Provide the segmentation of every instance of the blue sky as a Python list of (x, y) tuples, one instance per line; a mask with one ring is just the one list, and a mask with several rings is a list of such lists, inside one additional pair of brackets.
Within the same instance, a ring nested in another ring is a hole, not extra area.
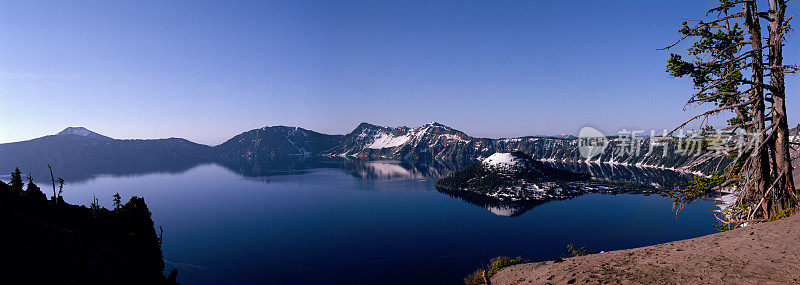
[[(390, 126), (417, 126), (434, 120), (480, 137), (510, 137), (540, 134), (576, 133), (583, 126), (593, 126), (612, 134), (619, 129), (671, 128), (698, 110), (681, 110), (691, 88), (687, 80), (668, 78), (664, 70), (669, 53), (655, 50), (675, 41), (681, 18), (698, 18), (715, 2), (710, 0), (587, 1), (294, 1), (91, 1), (0, 1), (0, 134), (0, 142), (17, 141), (54, 133), (68, 126), (83, 126), (114, 138), (144, 138), (183, 137), (200, 143), (217, 144), (245, 130), (271, 125), (299, 126), (325, 133), (344, 134), (363, 121)], [(786, 48), (787, 63), (796, 63), (796, 34)], [(800, 113), (797, 100), (789, 98), (790, 124)], [(797, 79), (789, 78), (789, 96), (793, 95)]]

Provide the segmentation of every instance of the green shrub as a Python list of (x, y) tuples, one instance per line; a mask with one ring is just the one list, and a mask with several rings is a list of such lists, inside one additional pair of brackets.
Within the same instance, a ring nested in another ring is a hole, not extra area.
[(464, 279), (465, 284), (469, 285), (478, 284), (485, 284), (483, 277), (483, 273), (485, 270), (487, 278), (491, 278), (495, 274), (503, 268), (514, 265), (519, 264), (531, 262), (529, 260), (519, 257), (513, 258), (502, 256), (498, 256), (490, 260), (488, 265), (482, 267), (466, 277)]
[(690, 203), (710, 192), (727, 180), (727, 178), (722, 172), (713, 172), (710, 177), (706, 177), (698, 175), (695, 175), (688, 185), (686, 189), (676, 189), (669, 193), (669, 195), (673, 200), (674, 203), (680, 205)]
[(585, 247), (576, 248), (573, 244), (568, 244), (567, 247), (568, 253), (570, 258), (571, 257), (584, 256), (588, 254), (588, 249)]
[(778, 220), (783, 218), (788, 217), (793, 214), (799, 211), (800, 211), (800, 206), (792, 208), (791, 208), (784, 211), (777, 215), (776, 215), (769, 219), (769, 221), (773, 221)]

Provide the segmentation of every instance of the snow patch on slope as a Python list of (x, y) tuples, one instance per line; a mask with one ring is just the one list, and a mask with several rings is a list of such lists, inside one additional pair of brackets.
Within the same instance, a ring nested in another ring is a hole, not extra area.
[(493, 154), (487, 158), (483, 160), (483, 164), (486, 165), (496, 167), (510, 167), (515, 166), (523, 162), (519, 157), (517, 157), (510, 153), (497, 152)]
[(738, 199), (738, 197), (735, 192), (735, 189), (731, 188), (727, 188), (720, 191), (720, 196), (715, 199), (717, 203), (718, 210), (716, 212), (724, 213), (727, 208), (735, 204)]
[(82, 127), (68, 127), (59, 133), (59, 135), (77, 135), (87, 137), (89, 136), (91, 132), (89, 130)]
[(443, 134), (439, 136), (442, 137), (447, 141), (452, 142), (454, 141), (459, 142), (466, 142), (466, 140), (465, 140), (460, 137), (456, 135), (450, 134)]
[(378, 137), (370, 144), (366, 146), (366, 148), (375, 149), (379, 149), (395, 147), (400, 146), (406, 143), (410, 138), (408, 135), (396, 136), (389, 134), (384, 133)]
[(92, 138), (101, 139), (112, 139), (89, 130), (83, 127), (69, 127), (56, 134), (59, 135), (74, 135)]

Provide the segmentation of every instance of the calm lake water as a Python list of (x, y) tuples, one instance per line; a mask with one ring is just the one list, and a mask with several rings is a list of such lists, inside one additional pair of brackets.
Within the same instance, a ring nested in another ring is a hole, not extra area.
[[(462, 284), (463, 277), (495, 255), (522, 256), (534, 260), (554, 259), (565, 254), (567, 244), (583, 245), (594, 252), (636, 247), (694, 237), (714, 232), (713, 202), (702, 201), (675, 213), (670, 199), (656, 195), (623, 194), (619, 195), (590, 194), (567, 200), (517, 207), (472, 204), (436, 191), (433, 177), (447, 171), (387, 162), (369, 162), (356, 164), (340, 163), (268, 167), (264, 165), (199, 163), (170, 171), (158, 166), (155, 171), (104, 175), (88, 173), (66, 185), (64, 196), (69, 203), (89, 205), (95, 193), (103, 206), (111, 207), (112, 195), (118, 191), (126, 201), (131, 195), (144, 196), (156, 223), (164, 228), (163, 250), (168, 269), (179, 268), (179, 281), (183, 284), (239, 284), (262, 283), (280, 284), (351, 283)], [(671, 183), (666, 174), (632, 174), (663, 178), (662, 183)], [(617, 169), (614, 173), (629, 171)]]

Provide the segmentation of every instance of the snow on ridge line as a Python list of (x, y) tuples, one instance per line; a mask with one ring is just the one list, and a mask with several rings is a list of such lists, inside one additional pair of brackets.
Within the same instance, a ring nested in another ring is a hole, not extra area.
[[(431, 128), (441, 127), (445, 126), (435, 122), (433, 122), (417, 128), (399, 127), (391, 129), (392, 133), (388, 133), (382, 130), (377, 134), (373, 135), (368, 134), (366, 131), (362, 131), (357, 137), (362, 138), (373, 137), (373, 141), (364, 147), (370, 149), (378, 149), (398, 147), (411, 142), (419, 143), (424, 137), (428, 136)], [(456, 134), (449, 134), (439, 134), (437, 138), (450, 142), (454, 141), (459, 142), (468, 142), (468, 141)], [(404, 134), (400, 135), (396, 132), (403, 132)]]

